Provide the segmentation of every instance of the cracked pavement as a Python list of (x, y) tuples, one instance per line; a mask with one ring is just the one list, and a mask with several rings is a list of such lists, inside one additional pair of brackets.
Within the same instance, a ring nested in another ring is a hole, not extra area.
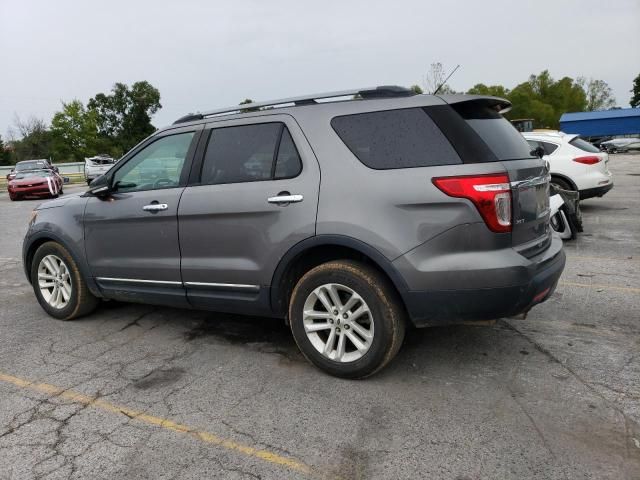
[[(312, 477), (322, 478), (547, 479), (640, 479), (640, 217), (634, 209), (640, 202), (640, 155), (612, 155), (610, 163), (617, 186), (604, 197), (583, 202), (585, 234), (565, 247), (569, 259), (558, 290), (549, 301), (533, 309), (525, 320), (502, 319), (493, 326), (458, 326), (409, 331), (402, 351), (390, 366), (365, 382), (334, 379), (312, 368), (298, 352), (287, 328), (277, 320), (108, 302), (90, 317), (66, 323), (45, 316), (22, 272), (20, 248), (30, 211), (39, 201), (10, 202), (5, 192), (0, 194), (0, 373), (44, 385), (40, 389), (0, 380), (0, 479), (81, 479), (88, 478), (197, 479), (201, 478), (260, 479), (306, 478), (306, 473), (264, 458), (289, 458), (313, 468)], [(185, 434), (170, 425), (183, 425), (227, 442), (227, 446), (201, 440), (207, 436)], [(126, 412), (144, 412), (158, 424)], [(274, 455), (251, 456), (249, 447)], [(129, 410), (103, 408), (99, 405), (118, 405)]]

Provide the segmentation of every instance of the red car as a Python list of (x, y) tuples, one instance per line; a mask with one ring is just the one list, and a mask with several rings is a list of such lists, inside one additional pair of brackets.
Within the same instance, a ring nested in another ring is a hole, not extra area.
[(58, 173), (52, 170), (47, 169), (45, 170), (33, 170), (21, 172), (17, 172), (13, 179), (9, 181), (8, 186), (9, 197), (12, 201), (20, 199), (22, 197), (41, 197), (45, 196), (54, 198), (63, 193), (63, 179)]

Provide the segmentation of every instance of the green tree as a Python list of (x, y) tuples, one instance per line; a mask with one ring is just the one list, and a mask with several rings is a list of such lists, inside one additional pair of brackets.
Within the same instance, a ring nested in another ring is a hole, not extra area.
[(82, 161), (86, 157), (96, 154), (101, 142), (98, 136), (97, 117), (95, 110), (89, 110), (78, 100), (74, 100), (68, 103), (62, 103), (62, 110), (54, 114), (51, 124), (52, 148), (52, 155), (57, 160)]
[(630, 100), (630, 106), (634, 108), (636, 108), (640, 107), (640, 73), (634, 80), (632, 90), (631, 89), (632, 96)]
[[(16, 114), (14, 121), (15, 130), (11, 128), (12, 144), (14, 152), (13, 159), (17, 161), (42, 158), (49, 158), (51, 143), (51, 133), (47, 128), (46, 123), (41, 119), (32, 116), (23, 122)], [(16, 137), (20, 137), (17, 139), (12, 139)]]
[(135, 82), (130, 88), (126, 84), (116, 83), (109, 94), (100, 93), (88, 101), (88, 110), (95, 112), (99, 136), (108, 140), (112, 150), (120, 150), (119, 154), (126, 152), (140, 141), (155, 131), (155, 127), (151, 123), (151, 117), (161, 108), (159, 91), (147, 81)]
[(0, 137), (0, 165), (10, 165), (13, 163), (12, 160), (11, 150), (7, 148), (1, 136)]
[(504, 98), (508, 98), (509, 90), (503, 86), (499, 85), (494, 85), (488, 86), (480, 83), (475, 85), (470, 89), (466, 92), (467, 94), (486, 95), (499, 97)]
[(410, 88), (410, 90), (417, 94), (423, 94), (424, 92), (422, 88), (419, 85), (415, 84), (417, 85), (412, 85)]
[[(255, 101), (249, 98), (245, 98), (244, 100), (239, 103), (239, 105), (245, 105), (253, 103)], [(240, 112), (245, 113), (251, 112), (252, 111), (256, 111), (256, 109), (247, 108), (245, 109), (241, 109)]]

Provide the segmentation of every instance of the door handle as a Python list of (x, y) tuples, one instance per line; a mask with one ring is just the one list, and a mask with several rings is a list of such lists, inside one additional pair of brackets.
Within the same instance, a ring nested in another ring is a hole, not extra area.
[(144, 211), (154, 212), (166, 210), (168, 209), (168, 205), (163, 203), (162, 204), (158, 203), (151, 203), (153, 204), (145, 205), (143, 208)]
[(275, 196), (267, 198), (268, 203), (280, 205), (285, 205), (291, 203), (295, 203), (302, 202), (304, 197), (300, 194), (290, 194), (287, 192), (282, 192)]

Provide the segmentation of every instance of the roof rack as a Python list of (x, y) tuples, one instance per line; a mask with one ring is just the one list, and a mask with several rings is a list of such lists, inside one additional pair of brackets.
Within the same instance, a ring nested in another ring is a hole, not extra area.
[(278, 108), (290, 106), (301, 106), (319, 104), (318, 100), (324, 100), (342, 97), (358, 97), (362, 99), (405, 97), (416, 95), (414, 91), (403, 87), (391, 85), (331, 92), (315, 94), (261, 102), (254, 102), (220, 109), (212, 110), (200, 113), (191, 113), (180, 118), (173, 123), (176, 124), (188, 122), (196, 120), (200, 120), (206, 117), (236, 113), (257, 111), (265, 107)]

